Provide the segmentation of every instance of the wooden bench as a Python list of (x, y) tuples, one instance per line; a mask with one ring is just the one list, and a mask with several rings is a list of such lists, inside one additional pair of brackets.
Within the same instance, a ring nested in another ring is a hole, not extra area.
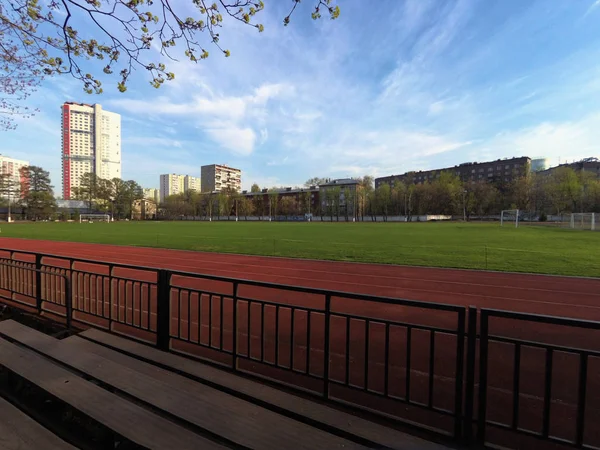
[[(367, 448), (363, 445), (302, 423), (200, 383), (90, 343), (81, 339), (71, 338), (60, 341), (13, 321), (0, 322), (0, 333), (26, 346), (65, 364), (148, 405), (166, 412), (181, 419), (187, 426), (195, 425), (236, 445), (248, 448), (273, 449), (289, 448), (310, 450), (320, 448), (349, 450)], [(139, 425), (150, 432), (153, 426), (146, 421), (140, 420)], [(182, 448), (179, 444), (172, 442), (169, 448)], [(92, 345), (99, 348), (94, 352), (89, 350)], [(381, 448), (381, 444), (368, 446)]]
[[(150, 449), (220, 449), (224, 447), (165, 419), (141, 407), (107, 391), (83, 379), (37, 354), (7, 341), (0, 337), (0, 365), (4, 367), (113, 431), (133, 442)], [(10, 320), (0, 323), (1, 333), (17, 330), (31, 336), (37, 336), (40, 342), (54, 341), (55, 345), (61, 342)], [(36, 448), (47, 448), (42, 445)]]
[(74, 450), (76, 448), (65, 442), (11, 404), (0, 397), (0, 450), (37, 450), (41, 448), (45, 450)]
[[(211, 366), (180, 356), (162, 351), (134, 341), (94, 329), (90, 329), (79, 335), (88, 340), (101, 344), (102, 346), (85, 346), (80, 342), (81, 348), (110, 358), (117, 362), (133, 367), (145, 367), (138, 361), (133, 361), (125, 355), (130, 355), (154, 365), (188, 376), (192, 379), (215, 386), (219, 386), (227, 392), (236, 392), (257, 404), (264, 405), (287, 415), (323, 425), (374, 443), (387, 448), (407, 450), (442, 450), (446, 447), (358, 417), (320, 403), (315, 402)], [(82, 341), (80, 337), (73, 336), (66, 341)], [(110, 349), (117, 350), (125, 354), (113, 353)]]

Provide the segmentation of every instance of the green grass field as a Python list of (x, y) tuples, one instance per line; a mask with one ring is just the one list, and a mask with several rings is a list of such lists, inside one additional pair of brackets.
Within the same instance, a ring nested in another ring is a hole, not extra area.
[(531, 226), (523, 226), (518, 229), (491, 224), (426, 223), (326, 223), (166, 222), (117, 222), (109, 223), (52, 223), (2, 224), (0, 237), (12, 237), (154, 247), (191, 250), (320, 259), (410, 265), (463, 268), (600, 277), (600, 233)]

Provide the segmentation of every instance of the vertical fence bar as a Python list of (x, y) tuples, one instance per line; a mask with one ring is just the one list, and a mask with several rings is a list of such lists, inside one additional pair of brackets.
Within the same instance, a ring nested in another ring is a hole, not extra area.
[(71, 283), (68, 277), (66, 276), (64, 277), (65, 283), (65, 291), (66, 321), (67, 329), (71, 331), (72, 321), (73, 310), (72, 307), (72, 296)]
[(351, 318), (346, 316), (346, 323), (345, 354), (345, 384), (349, 386), (350, 359), (350, 334)]
[(306, 346), (306, 362), (305, 360), (306, 374), (310, 376), (310, 355), (311, 333), (311, 311), (307, 311), (307, 323)]
[(386, 322), (385, 325), (384, 360), (384, 395), (387, 397), (389, 393), (389, 350), (390, 328), (390, 324)]
[(552, 385), (553, 357), (553, 349), (547, 349), (546, 352), (545, 377), (544, 402), (543, 416), (542, 433), (543, 437), (547, 438), (549, 434), (550, 416), (551, 405)]
[[(238, 292), (238, 283), (234, 281), (233, 286), (233, 293), (232, 297), (233, 303), (233, 314), (232, 321), (233, 319), (232, 332), (232, 368), (234, 371), (237, 370), (237, 322)], [(199, 322), (199, 338), (200, 336), (200, 320)], [(200, 308), (200, 297), (199, 295), (199, 310)]]
[(280, 307), (278, 303), (275, 307), (276, 312), (275, 313), (275, 364), (278, 368), (279, 364), (279, 317)]
[(405, 399), (408, 404), (410, 402), (411, 378), (411, 361), (412, 357), (411, 353), (412, 345), (412, 328), (408, 325), (406, 333), (407, 333), (406, 338), (406, 365), (405, 388)]
[(521, 355), (521, 344), (515, 344), (514, 354), (513, 371), (513, 409), (512, 426), (513, 430), (518, 429), (519, 417), (520, 388), (520, 377)]
[(580, 355), (579, 376), (578, 397), (576, 427), (576, 439), (575, 443), (577, 447), (582, 447), (584, 434), (586, 400), (587, 386), (588, 356), (585, 352)]
[(295, 308), (292, 307), (291, 312), (291, 327), (290, 335), (291, 333), (290, 340), (290, 352), (289, 356), (290, 364), (290, 370), (294, 371), (294, 346), (295, 324)]
[[(108, 270), (109, 292), (109, 309), (108, 318), (109, 322), (108, 326), (108, 330), (112, 332), (113, 309), (113, 265), (109, 263)], [(150, 325), (150, 313), (148, 316), (148, 322)], [(158, 278), (158, 273), (157, 276)]]
[(170, 323), (171, 319), (170, 302), (170, 289), (171, 275), (169, 271), (162, 269), (158, 270), (158, 287), (157, 310), (157, 347), (162, 350), (168, 351), (170, 346)]
[(365, 319), (365, 324), (364, 347), (364, 391), (368, 391), (369, 367), (369, 337), (370, 321)]
[(473, 306), (469, 306), (468, 313), (467, 357), (466, 389), (465, 396), (465, 419), (463, 429), (463, 442), (468, 446), (471, 442), (472, 438), (474, 405), (475, 377), (476, 351), (477, 339), (477, 309)]
[(460, 440), (462, 432), (463, 412), (463, 394), (464, 372), (464, 353), (465, 347), (464, 343), (465, 335), (465, 330), (466, 308), (462, 308), (458, 313), (458, 318), (457, 337), (456, 350), (457, 354), (456, 359), (456, 376), (454, 418), (454, 436), (456, 440)]
[(325, 340), (324, 345), (324, 363), (323, 376), (324, 380), (323, 391), (323, 396), (325, 399), (329, 399), (329, 382), (330, 348), (330, 336), (331, 302), (331, 295), (326, 293), (325, 300), (325, 310), (324, 314), (325, 322), (324, 326), (325, 330), (324, 336)]
[(35, 274), (36, 292), (36, 306), (39, 314), (42, 310), (42, 272), (41, 274), (42, 266), (42, 254), (35, 254), (35, 266), (36, 270)]
[(428, 407), (432, 409), (433, 403), (434, 377), (435, 373), (435, 331), (431, 329), (430, 333), (429, 354), (429, 365), (428, 388)]
[(480, 326), (480, 349), (479, 396), (479, 407), (477, 423), (477, 442), (481, 445), (483, 445), (485, 441), (486, 423), (487, 403), (487, 388), (488, 366), (488, 328), (489, 330), (488, 323), (489, 317), (487, 311), (483, 310), (481, 311)]

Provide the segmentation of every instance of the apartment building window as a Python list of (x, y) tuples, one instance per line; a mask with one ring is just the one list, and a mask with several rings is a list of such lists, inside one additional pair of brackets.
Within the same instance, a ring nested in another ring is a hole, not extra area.
[(505, 167), (505, 169), (510, 169), (510, 164), (507, 164)]
[(474, 174), (476, 171), (475, 169), (474, 169), (470, 172)]

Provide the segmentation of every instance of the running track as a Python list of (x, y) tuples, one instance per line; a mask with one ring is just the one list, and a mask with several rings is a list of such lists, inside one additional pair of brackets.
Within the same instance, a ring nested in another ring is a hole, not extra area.
[[(157, 268), (291, 285), (465, 306), (471, 306), (600, 321), (600, 279), (576, 278), (474, 271), (318, 261), (194, 252), (147, 248), (1, 238), (0, 248), (49, 254), (60, 256)], [(600, 338), (579, 332), (567, 333), (550, 328), (533, 327), (523, 330), (520, 323), (502, 325), (505, 335), (571, 346), (600, 349)], [(589, 424), (600, 422), (600, 372), (590, 378), (590, 397), (586, 416)], [(577, 381), (571, 382), (576, 373), (566, 368), (555, 371), (556, 383), (555, 392), (569, 403), (573, 397), (571, 391), (576, 391)], [(503, 371), (500, 366), (495, 382), (491, 373), (490, 384), (510, 385), (511, 370)], [(543, 380), (525, 380), (521, 384), (532, 384), (527, 389), (535, 397), (539, 396), (535, 384)], [(574, 412), (569, 406), (554, 419), (560, 429), (560, 421)], [(588, 437), (596, 446), (600, 441), (600, 434), (594, 429)], [(493, 392), (488, 400), (503, 403), (502, 396), (495, 398)], [(508, 351), (501, 359), (503, 363), (512, 360)], [(561, 434), (568, 438), (571, 430), (562, 430)], [(536, 427), (533, 418), (530, 426)]]

